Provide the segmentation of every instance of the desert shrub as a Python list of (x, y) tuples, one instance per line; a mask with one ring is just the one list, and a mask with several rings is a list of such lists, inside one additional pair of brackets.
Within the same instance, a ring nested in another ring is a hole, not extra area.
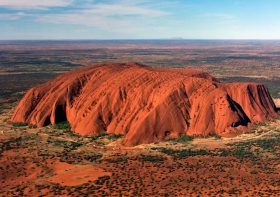
[(49, 185), (35, 185), (35, 189), (38, 191), (42, 191), (40, 190), (46, 189), (50, 187)]
[(66, 145), (68, 145), (67, 148), (71, 148), (69, 149), (74, 150), (79, 147), (83, 145), (83, 143), (77, 142), (71, 142)]
[(109, 135), (108, 138), (110, 140), (115, 140), (123, 137), (123, 135), (119, 134), (111, 134), (113, 135)]
[(17, 122), (19, 123), (13, 123), (13, 125), (12, 123), (13, 127), (20, 127), (27, 126), (29, 124), (22, 122)]
[(31, 134), (31, 135), (24, 136), (16, 138), (10, 138), (9, 140), (0, 142), (0, 154), (4, 152), (5, 151), (13, 149), (16, 149), (22, 147), (28, 147), (28, 143), (32, 141), (32, 140), (36, 140), (37, 136), (35, 134)]
[(237, 147), (238, 148), (234, 148), (230, 150), (225, 150), (227, 149), (220, 150), (222, 151), (218, 153), (218, 156), (222, 156), (225, 157), (229, 156), (233, 156), (242, 160), (245, 158), (251, 158), (251, 159), (255, 158), (255, 156), (252, 152), (248, 150), (243, 148)]
[(156, 150), (160, 152), (164, 153), (168, 155), (170, 155), (177, 158), (191, 157), (194, 156), (211, 155), (208, 151), (200, 149), (201, 150), (193, 150), (189, 149), (177, 150), (165, 148), (152, 148), (152, 150)]
[(236, 188), (232, 188), (227, 192), (231, 195), (238, 195), (239, 194), (239, 190), (235, 189)]
[(110, 176), (101, 176), (103, 177), (99, 177), (98, 180), (95, 181), (95, 184), (99, 185), (103, 185), (106, 181), (110, 180)]
[(113, 158), (107, 159), (103, 160), (109, 163), (116, 163), (127, 162), (128, 158), (126, 157), (117, 157), (119, 158), (111, 159)]
[(218, 135), (215, 133), (216, 134), (211, 134), (210, 137), (213, 137), (217, 140), (221, 140), (222, 137)]
[(85, 160), (92, 162), (96, 162), (98, 159), (102, 158), (102, 155), (100, 154), (91, 154), (86, 156), (85, 155)]
[(39, 150), (38, 152), (38, 156), (45, 157), (55, 157), (55, 153), (50, 153), (49, 151), (45, 150)]
[(89, 139), (93, 141), (94, 141), (102, 137), (107, 136), (109, 135), (106, 133), (100, 133), (102, 134), (98, 134), (94, 136), (92, 136), (86, 137)]
[(65, 122), (56, 123), (54, 126), (55, 129), (63, 130), (70, 131), (71, 129), (71, 127), (68, 121), (63, 121)]
[(48, 138), (47, 142), (50, 143), (51, 143), (55, 146), (59, 146), (64, 148), (65, 149), (70, 150), (68, 151), (74, 150), (83, 145), (84, 144), (80, 142), (70, 141), (58, 140), (50, 138)]
[(181, 143), (188, 142), (193, 140), (193, 137), (188, 135), (184, 135), (179, 138), (174, 138), (170, 140), (176, 142)]
[(275, 137), (277, 138), (262, 138), (255, 140), (248, 141), (244, 142), (239, 142), (232, 145), (236, 147), (239, 149), (245, 150), (249, 152), (252, 146), (256, 146), (261, 148), (272, 153), (274, 153), (276, 145), (277, 146), (279, 146), (279, 137)]
[(255, 144), (263, 149), (273, 149), (273, 151), (276, 146), (279, 146), (279, 138), (272, 138), (270, 139), (260, 139), (255, 142)]
[(206, 150), (183, 150), (181, 151), (180, 151), (177, 153), (178, 157), (188, 157), (197, 156), (201, 156), (209, 154)]
[(84, 161), (97, 162), (98, 160), (98, 159), (102, 158), (102, 154), (96, 153), (83, 153), (67, 152), (63, 152), (61, 156), (60, 155), (60, 160), (61, 162), (65, 162), (71, 164), (78, 164)]
[[(65, 133), (71, 136), (72, 137), (80, 138), (79, 137), (81, 136), (75, 133), (76, 132), (71, 131), (71, 127), (68, 121), (66, 121), (58, 123), (53, 126), (55, 128), (53, 129), (63, 130), (63, 133)], [(52, 135), (56, 135), (58, 136), (63, 134), (61, 134), (57, 133), (59, 134), (54, 134)]]
[(146, 155), (144, 156), (145, 155), (141, 156), (138, 160), (140, 161), (149, 162), (162, 162), (166, 159), (165, 158), (157, 156)]
[(251, 174), (257, 174), (259, 173), (255, 170), (253, 170), (252, 169)]
[(37, 128), (37, 125), (30, 125), (27, 127), (32, 128)]

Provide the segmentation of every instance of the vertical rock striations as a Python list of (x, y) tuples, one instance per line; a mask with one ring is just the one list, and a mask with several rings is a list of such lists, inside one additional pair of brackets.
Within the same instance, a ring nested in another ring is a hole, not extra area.
[(277, 116), (276, 107), (266, 87), (262, 84), (250, 83), (239, 83), (223, 84), (207, 73), (200, 70), (191, 69), (161, 68), (152, 68), (135, 63), (112, 63), (91, 66), (67, 73), (51, 81), (30, 89), (19, 103), (12, 118), (12, 122), (24, 122), (41, 127), (46, 125), (68, 120), (73, 131), (81, 135), (94, 135), (105, 132), (112, 134), (125, 134), (125, 145), (130, 146), (157, 141), (167, 137), (178, 137), (184, 134), (204, 136), (215, 133), (221, 136), (234, 136), (245, 131), (249, 123), (263, 122)]

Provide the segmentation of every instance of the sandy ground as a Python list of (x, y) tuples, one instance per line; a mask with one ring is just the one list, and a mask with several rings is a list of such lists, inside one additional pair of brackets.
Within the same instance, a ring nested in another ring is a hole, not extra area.
[(202, 138), (197, 138), (190, 141), (177, 142), (176, 140), (169, 140), (157, 143), (132, 147), (126, 147), (122, 146), (123, 137), (114, 139), (110, 136), (102, 136), (95, 138), (87, 138), (74, 135), (70, 131), (56, 129), (51, 126), (40, 128), (31, 128), (27, 126), (16, 126), (8, 122), (12, 111), (7, 109), (0, 116), (0, 148), (0, 192), (2, 196), (112, 196), (279, 196), (280, 190), (280, 148), (279, 144), (280, 138), (280, 118), (269, 123), (251, 127), (250, 132), (234, 138), (220, 138), (216, 137)]
[(51, 182), (56, 183), (67, 186), (75, 186), (83, 184), (88, 182), (89, 181), (94, 181), (103, 176), (111, 176), (111, 173), (106, 172), (105, 173), (103, 169), (90, 165), (74, 165), (63, 162), (56, 162), (53, 168), (54, 170), (55, 175), (47, 179)]

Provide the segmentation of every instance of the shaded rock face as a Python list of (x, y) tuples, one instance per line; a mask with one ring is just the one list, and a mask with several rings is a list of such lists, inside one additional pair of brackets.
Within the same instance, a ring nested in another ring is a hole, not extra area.
[(200, 70), (167, 68), (152, 68), (135, 63), (111, 63), (91, 66), (64, 74), (53, 80), (33, 88), (28, 91), (16, 108), (12, 118), (12, 122), (24, 122), (41, 127), (46, 125), (68, 120), (73, 131), (83, 136), (94, 135), (101, 133), (120, 134), (125, 134), (125, 145), (130, 146), (157, 141), (161, 139), (172, 137), (178, 137), (184, 134), (206, 136), (210, 134), (216, 134), (222, 136), (234, 136), (245, 131), (249, 123), (263, 122), (277, 116), (276, 107), (266, 87), (262, 84), (250, 83), (239, 83), (223, 84), (207, 73)]

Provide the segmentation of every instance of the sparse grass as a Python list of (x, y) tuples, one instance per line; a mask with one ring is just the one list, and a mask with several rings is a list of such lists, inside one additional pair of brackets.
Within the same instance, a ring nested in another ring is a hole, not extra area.
[(60, 161), (63, 162), (65, 162), (71, 164), (79, 164), (86, 161), (88, 162), (97, 163), (100, 158), (102, 158), (102, 154), (96, 153), (83, 152), (81, 153), (72, 152), (66, 151), (68, 152), (63, 152), (60, 157)]
[(13, 138), (11, 138), (8, 140), (0, 142), (0, 154), (5, 151), (13, 149), (21, 148), (26, 147), (28, 147), (29, 143), (36, 140), (37, 138), (38, 137), (34, 134), (29, 134), (31, 135), (26, 135), (21, 137)]
[(68, 151), (75, 150), (79, 147), (83, 145), (84, 144), (80, 142), (70, 141), (60, 140), (49, 138), (48, 138), (47, 142), (53, 144), (55, 146), (63, 147), (65, 149), (70, 150)]
[(258, 127), (267, 126), (269, 125), (269, 122), (260, 122), (255, 124), (257, 128)]
[(225, 149), (219, 150), (217, 154), (216, 155), (225, 157), (232, 156), (233, 156), (242, 160), (246, 158), (253, 159), (255, 159), (255, 155), (249, 150), (247, 148), (237, 147), (236, 148), (232, 147), (234, 148), (229, 150)]
[[(275, 136), (277, 137), (271, 138), (261, 138), (256, 140), (252, 140), (243, 142), (234, 143), (233, 146), (237, 147), (238, 150), (242, 150), (245, 151), (250, 152), (251, 147), (255, 146), (256, 147), (260, 147), (260, 148), (273, 154), (275, 153), (275, 147), (279, 146), (279, 137)], [(279, 154), (278, 156), (280, 156)]]
[(180, 158), (196, 156), (208, 155), (212, 154), (211, 153), (205, 150), (193, 150), (189, 149), (177, 150), (166, 148), (152, 148), (152, 150), (154, 150), (164, 153), (168, 155), (170, 155), (176, 158)]

